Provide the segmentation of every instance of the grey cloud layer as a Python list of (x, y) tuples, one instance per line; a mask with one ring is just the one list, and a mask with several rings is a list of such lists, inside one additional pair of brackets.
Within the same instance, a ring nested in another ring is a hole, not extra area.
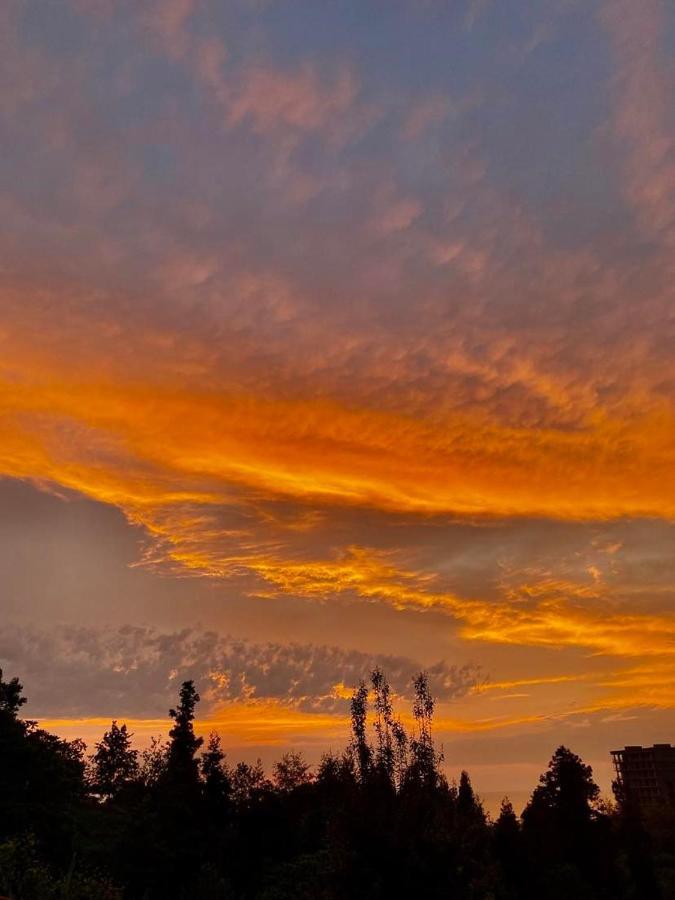
[[(298, 643), (255, 643), (207, 632), (186, 630), (163, 633), (149, 628), (126, 626), (117, 629), (62, 626), (47, 631), (34, 627), (3, 626), (0, 630), (0, 662), (7, 675), (19, 674), (31, 702), (27, 713), (37, 716), (129, 716), (146, 717), (163, 716), (173, 702), (182, 679), (194, 678), (204, 698), (203, 712), (229, 701), (276, 700), (306, 711), (346, 711), (348, 701), (335, 695), (334, 687), (339, 684), (352, 688), (378, 664), (385, 671), (395, 693), (409, 700), (414, 676), (422, 667), (412, 659), (398, 656), (372, 655), (333, 647)], [(479, 672), (474, 666), (453, 666), (441, 661), (427, 668), (433, 692), (440, 701), (459, 698), (479, 682)]]

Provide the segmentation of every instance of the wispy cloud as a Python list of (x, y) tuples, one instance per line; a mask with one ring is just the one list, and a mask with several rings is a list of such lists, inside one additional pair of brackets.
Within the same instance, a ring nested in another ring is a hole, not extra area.
[(675, 118), (673, 111), (675, 98), (671, 62), (672, 56), (665, 46), (668, 12), (666, 4), (658, 0), (650, 0), (638, 6), (626, 0), (613, 0), (602, 7), (602, 20), (608, 28), (614, 45), (616, 72), (614, 81), (615, 103), (614, 128), (625, 155), (627, 197), (646, 236), (663, 244), (670, 250), (675, 242)]

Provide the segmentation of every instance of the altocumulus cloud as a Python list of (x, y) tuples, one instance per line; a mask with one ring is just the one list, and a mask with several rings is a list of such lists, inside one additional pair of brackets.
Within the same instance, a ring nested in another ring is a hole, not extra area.
[[(280, 644), (272, 642), (260, 643), (237, 639), (211, 631), (185, 630), (166, 632), (144, 627), (105, 628), (62, 626), (48, 631), (35, 627), (5, 627), (0, 628), (0, 663), (8, 675), (19, 674), (30, 700), (31, 716), (163, 716), (174, 699), (180, 682), (190, 677), (196, 681), (202, 694), (204, 713), (225, 703), (274, 700), (304, 711), (343, 712), (347, 707), (349, 690), (378, 665), (386, 672), (396, 696), (410, 698), (413, 677), (423, 667), (413, 659), (399, 656), (370, 655), (333, 646), (304, 643)], [(441, 661), (426, 669), (434, 695), (443, 702), (465, 695), (480, 680), (480, 669), (470, 664), (457, 666)]]

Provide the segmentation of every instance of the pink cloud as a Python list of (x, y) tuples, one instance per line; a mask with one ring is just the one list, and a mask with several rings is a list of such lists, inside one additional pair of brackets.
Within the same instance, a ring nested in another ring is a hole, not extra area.
[(626, 196), (636, 212), (639, 223), (644, 232), (670, 246), (675, 242), (675, 143), (672, 83), (666, 72), (663, 49), (666, 9), (662, 0), (646, 0), (638, 5), (628, 0), (613, 0), (603, 9), (602, 18), (609, 30), (613, 42), (616, 60), (614, 128), (618, 138), (626, 148)]
[(403, 129), (403, 136), (409, 140), (417, 140), (431, 127), (444, 121), (450, 112), (450, 103), (445, 97), (430, 97), (414, 104), (407, 114)]
[(224, 44), (219, 38), (213, 37), (202, 40), (197, 46), (195, 54), (195, 70), (201, 82), (220, 92), (223, 88), (223, 82), (222, 67), (227, 58), (227, 51)]
[(169, 57), (177, 60), (184, 58), (190, 47), (190, 37), (186, 29), (186, 25), (195, 8), (195, 0), (162, 0), (152, 5), (144, 14), (143, 19), (146, 27), (161, 43), (163, 48)]
[(102, 19), (107, 19), (111, 18), (115, 10), (115, 0), (71, 0), (73, 8), (80, 14)]
[(357, 92), (356, 80), (349, 70), (343, 69), (330, 84), (321, 79), (312, 65), (305, 64), (294, 72), (285, 72), (261, 66), (248, 69), (230, 95), (229, 120), (233, 125), (248, 121), (256, 132), (265, 133), (273, 130), (279, 126), (291, 127), (301, 132), (314, 131), (326, 126), (335, 116), (345, 114), (354, 102)]
[(403, 195), (398, 192), (396, 187), (393, 183), (384, 186), (377, 192), (374, 204), (375, 208), (372, 225), (375, 232), (381, 235), (388, 235), (407, 230), (419, 217), (424, 209), (421, 202), (413, 196)]

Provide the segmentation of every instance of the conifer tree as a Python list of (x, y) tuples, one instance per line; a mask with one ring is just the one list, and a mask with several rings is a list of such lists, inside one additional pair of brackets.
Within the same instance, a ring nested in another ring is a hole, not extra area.
[(211, 732), (206, 749), (200, 758), (200, 767), (203, 783), (203, 791), (207, 806), (211, 815), (217, 818), (221, 818), (229, 803), (232, 791), (232, 781), (230, 773), (225, 763), (225, 755), (222, 749), (220, 736), (215, 732)]
[(495, 824), (495, 834), (506, 839), (517, 838), (520, 830), (519, 823), (511, 802), (508, 797), (504, 797), (500, 806), (500, 812)]
[(547, 770), (541, 777), (522, 815), (523, 836), (531, 854), (544, 873), (556, 865), (568, 865), (582, 877), (592, 880), (601, 877), (597, 868), (604, 866), (594, 844), (604, 830), (602, 826), (603, 815), (595, 808), (600, 792), (592, 777), (592, 769), (568, 748), (561, 746), (554, 753)]
[(195, 736), (194, 729), (195, 708), (200, 699), (192, 680), (184, 681), (180, 691), (178, 707), (169, 711), (170, 717), (174, 720), (174, 724), (169, 733), (170, 741), (168, 750), (167, 769), (167, 780), (186, 785), (198, 785), (198, 778), (199, 766), (196, 754), (203, 743), (203, 738)]
[(593, 780), (592, 769), (568, 748), (561, 746), (554, 753), (547, 770), (540, 778), (530, 801), (523, 814), (524, 823), (532, 822), (547, 816), (561, 826), (575, 829), (589, 822), (594, 817), (594, 805), (600, 794), (599, 788)]
[(499, 815), (494, 825), (492, 834), (494, 853), (496, 858), (509, 885), (516, 889), (518, 882), (522, 880), (523, 874), (520, 824), (510, 801), (506, 796), (501, 803)]
[(460, 818), (464, 823), (468, 823), (474, 820), (483, 818), (483, 814), (482, 809), (476, 798), (470, 778), (469, 774), (464, 769), (460, 775), (460, 779), (457, 794), (457, 812)]

